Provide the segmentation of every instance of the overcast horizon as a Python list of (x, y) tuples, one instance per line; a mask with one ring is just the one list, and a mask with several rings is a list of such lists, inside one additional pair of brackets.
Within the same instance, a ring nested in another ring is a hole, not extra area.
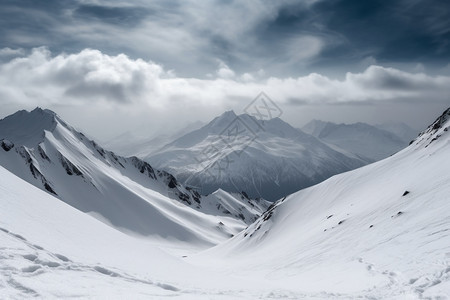
[(365, 122), (371, 124), (390, 122), (403, 122), (418, 130), (430, 124), (450, 103), (450, 21), (447, 17), (450, 9), (450, 4), (439, 1), (333, 1), (317, 0), (295, 1), (168, 1), (135, 1), (131, 4), (120, 1), (0, 1), (0, 119), (20, 109), (30, 110), (37, 106), (53, 110), (75, 127), (100, 140), (106, 140), (128, 131), (150, 136), (179, 128), (195, 121), (207, 122), (227, 110), (234, 110), (238, 115), (261, 92), (265, 92), (283, 111), (281, 118), (297, 128), (314, 119), (342, 123)]

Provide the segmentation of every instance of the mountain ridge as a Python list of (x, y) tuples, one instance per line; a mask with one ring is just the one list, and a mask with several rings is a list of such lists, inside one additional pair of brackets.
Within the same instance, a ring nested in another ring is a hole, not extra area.
[(334, 145), (340, 148), (355, 154), (364, 159), (369, 163), (385, 158), (402, 149), (408, 145), (410, 139), (405, 137), (401, 138), (392, 132), (379, 128), (381, 126), (374, 126), (360, 122), (350, 124), (326, 122), (317, 120), (313, 120), (304, 126), (302, 129), (310, 133), (326, 143)]
[[(165, 171), (156, 169), (149, 164), (136, 157), (124, 158), (102, 148), (94, 141), (90, 140), (67, 124), (54, 112), (38, 108), (30, 112), (22, 111), (0, 121), (0, 164), (13, 173), (36, 186), (43, 189), (78, 209), (92, 215), (117, 229), (146, 236), (170, 237), (187, 241), (191, 238), (201, 244), (215, 243), (235, 233), (265, 210), (266, 205), (263, 200), (257, 202), (238, 195), (227, 198), (228, 208), (216, 207), (222, 203), (222, 199), (202, 196), (194, 189), (181, 185), (174, 176)], [(35, 126), (43, 120), (44, 126)], [(219, 228), (218, 223), (226, 224)], [(194, 223), (195, 218), (200, 222)]]

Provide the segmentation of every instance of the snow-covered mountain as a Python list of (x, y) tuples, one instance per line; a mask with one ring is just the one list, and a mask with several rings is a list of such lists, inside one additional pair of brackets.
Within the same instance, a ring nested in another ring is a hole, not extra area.
[(167, 241), (176, 240), (202, 245), (215, 244), (230, 237), (255, 219), (267, 206), (265, 200), (253, 201), (243, 194), (229, 195), (221, 190), (205, 198), (192, 188), (182, 186), (171, 174), (154, 168), (147, 163), (135, 157), (124, 158), (102, 148), (98, 144), (76, 131), (52, 111), (38, 108), (30, 112), (20, 111), (0, 121), (0, 165), (26, 181), (44, 190), (74, 207), (97, 218), (119, 230), (133, 234), (163, 238)]
[(228, 111), (201, 128), (183, 136), (168, 144), (156, 153), (145, 158), (149, 163), (172, 173), (183, 183), (202, 188), (203, 192), (209, 193), (219, 188), (232, 192), (245, 191), (251, 197), (260, 197), (271, 200), (276, 200), (288, 194), (321, 181), (333, 175), (362, 166), (365, 162), (356, 156), (345, 151), (327, 145), (316, 138), (290, 126), (279, 118), (263, 121), (245, 114), (237, 116), (233, 111)]
[[(407, 130), (408, 127), (394, 124), (381, 125), (378, 127), (363, 123), (345, 124), (337, 124), (318, 120), (314, 120), (306, 124), (301, 130), (312, 135), (324, 142), (338, 147), (356, 155), (368, 162), (376, 161), (384, 158), (406, 147), (411, 140), (406, 137), (412, 133)], [(401, 138), (392, 132), (403, 133)], [(382, 125), (390, 130), (380, 129)]]
[(246, 277), (256, 273), (286, 288), (295, 286), (307, 293), (327, 292), (322, 294), (324, 298), (330, 297), (384, 299), (447, 299), (450, 295), (450, 159), (450, 107), (407, 148), (386, 159), (347, 173), (335, 176), (315, 186), (300, 191), (277, 202), (254, 223), (238, 235), (195, 259), (200, 263), (213, 259), (222, 263), (225, 269), (237, 276)]

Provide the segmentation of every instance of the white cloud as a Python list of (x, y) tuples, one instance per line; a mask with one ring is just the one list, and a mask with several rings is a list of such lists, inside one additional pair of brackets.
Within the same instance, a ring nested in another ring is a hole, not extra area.
[(230, 69), (228, 65), (226, 65), (223, 61), (219, 61), (219, 68), (216, 73), (217, 73), (218, 77), (226, 79), (230, 79), (234, 77), (235, 77), (235, 72), (231, 69)]
[[(153, 62), (140, 59), (132, 59), (123, 54), (112, 56), (104, 54), (97, 50), (87, 49), (75, 54), (61, 54), (54, 56), (45, 48), (35, 48), (29, 55), (11, 60), (0, 65), (0, 104), (19, 109), (39, 106), (57, 109), (64, 107), (68, 111), (77, 108), (78, 113), (88, 105), (90, 112), (101, 119), (109, 112), (111, 120), (116, 120), (118, 114), (132, 115), (134, 119), (130, 121), (137, 126), (143, 120), (147, 119), (151, 111), (152, 121), (161, 120), (170, 116), (177, 116), (177, 121), (204, 119), (198, 116), (205, 115), (212, 117), (226, 109), (232, 108), (239, 111), (260, 92), (264, 91), (283, 108), (304, 104), (314, 105), (318, 104), (394, 102), (398, 100), (417, 102), (447, 101), (450, 94), (450, 76), (429, 76), (423, 73), (408, 73), (397, 69), (378, 66), (371, 66), (361, 73), (347, 73), (343, 80), (334, 79), (315, 73), (296, 78), (275, 78), (261, 79), (257, 72), (238, 75), (222, 62), (216, 76), (206, 79), (177, 77), (173, 71), (167, 71), (161, 66)], [(110, 126), (112, 131), (124, 125), (116, 122)]]
[(34, 101), (38, 103), (48, 99), (66, 104), (97, 101), (125, 103), (145, 103), (151, 105), (157, 102), (169, 102), (176, 98), (182, 98), (187, 102), (196, 101), (200, 103), (214, 101), (220, 103), (230, 98), (251, 98), (260, 91), (264, 90), (276, 96), (278, 101), (285, 103), (297, 99), (310, 103), (320, 102), (331, 103), (375, 100), (416, 99), (426, 96), (427, 99), (438, 99), (450, 91), (450, 77), (442, 76), (431, 77), (423, 73), (409, 73), (397, 69), (378, 66), (371, 66), (361, 73), (347, 73), (343, 80), (337, 80), (315, 73), (296, 78), (279, 78), (273, 77), (263, 80), (254, 75), (259, 73), (245, 73), (238, 77), (224, 62), (220, 61), (217, 76), (209, 79), (201, 79), (177, 77), (173, 71), (165, 71), (163, 67), (153, 62), (140, 59), (132, 59), (123, 54), (112, 56), (104, 54), (97, 50), (87, 49), (75, 54), (60, 54), (53, 57), (47, 48), (34, 48), (28, 56), (14, 59), (0, 66), (0, 90), (7, 90), (16, 95), (14, 101)]

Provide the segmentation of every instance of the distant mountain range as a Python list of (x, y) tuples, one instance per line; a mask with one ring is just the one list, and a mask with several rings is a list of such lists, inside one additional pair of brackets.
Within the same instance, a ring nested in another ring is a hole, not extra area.
[(338, 124), (314, 120), (306, 124), (301, 130), (312, 135), (327, 143), (337, 146), (359, 156), (368, 162), (376, 161), (389, 156), (405, 147), (413, 138), (417, 136), (416, 132), (404, 124), (387, 124), (374, 126), (363, 123), (345, 124)]

